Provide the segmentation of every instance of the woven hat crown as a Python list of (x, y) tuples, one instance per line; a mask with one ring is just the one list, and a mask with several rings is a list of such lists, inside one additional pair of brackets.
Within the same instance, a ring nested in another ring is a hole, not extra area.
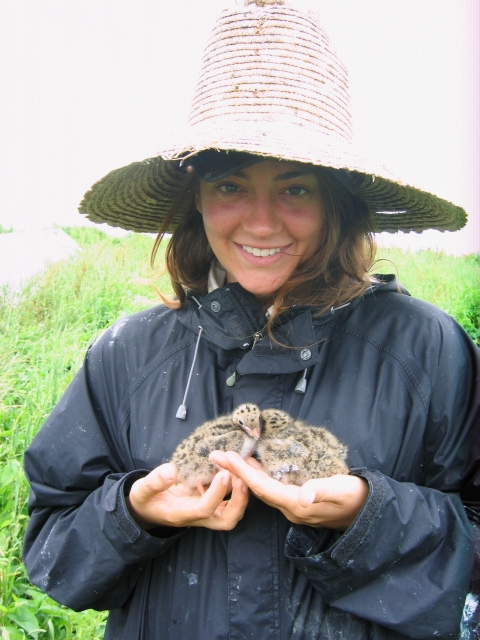
[(353, 144), (347, 72), (334, 51), (315, 14), (303, 12), (278, 0), (247, 0), (244, 5), (222, 12), (205, 50), (187, 128), (176, 132), (175, 139), (169, 147), (160, 151), (158, 156), (112, 171), (93, 186), (81, 202), (79, 210), (92, 220), (139, 231), (157, 231), (174, 204), (176, 212), (168, 229), (173, 232), (189, 205), (181, 193), (188, 180), (184, 167), (188, 158), (207, 150), (237, 151), (260, 156), (327, 167), (368, 205), (379, 231), (421, 231), (425, 229), (456, 230), (465, 225), (466, 215), (463, 209), (417, 188), (403, 184), (384, 168), (375, 164)]
[(193, 126), (210, 121), (211, 125), (233, 123), (238, 127), (260, 120), (264, 123), (282, 121), (327, 135), (339, 137), (349, 142), (353, 139), (349, 100), (347, 71), (331, 47), (327, 35), (312, 15), (275, 3), (265, 7), (265, 2), (257, 2), (236, 11), (224, 11), (217, 23), (205, 50), (198, 83), (192, 103), (189, 122)]

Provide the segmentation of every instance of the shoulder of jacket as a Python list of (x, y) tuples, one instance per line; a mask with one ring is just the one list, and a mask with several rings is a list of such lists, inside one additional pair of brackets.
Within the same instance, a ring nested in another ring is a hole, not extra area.
[(146, 332), (154, 331), (159, 326), (175, 322), (175, 313), (164, 305), (158, 305), (120, 318), (113, 324), (104, 330), (96, 341), (101, 339), (116, 340), (132, 339), (140, 334), (144, 336)]
[(361, 299), (358, 305), (359, 310), (364, 310), (365, 313), (372, 314), (378, 313), (381, 318), (394, 320), (393, 313), (397, 313), (410, 322), (425, 322), (435, 324), (447, 324), (456, 323), (454, 319), (446, 312), (439, 307), (431, 303), (411, 295), (403, 286), (398, 283), (396, 287), (386, 286), (387, 287), (380, 286), (375, 288)]
[(334, 315), (328, 325), (334, 330), (342, 331), (358, 339), (367, 341), (378, 348), (400, 355), (414, 357), (422, 357), (427, 350), (431, 352), (459, 353), (465, 350), (468, 338), (462, 327), (447, 313), (433, 304), (404, 293), (391, 283), (385, 287), (379, 286), (353, 303), (350, 309), (337, 317)]
[(121, 318), (95, 339), (88, 350), (90, 358), (97, 358), (113, 360), (134, 360), (139, 367), (141, 362), (145, 362), (155, 355), (160, 356), (165, 346), (182, 340), (182, 336), (186, 342), (192, 339), (191, 334), (187, 337), (183, 336), (186, 330), (178, 321), (174, 311), (162, 305), (158, 305), (125, 317)]

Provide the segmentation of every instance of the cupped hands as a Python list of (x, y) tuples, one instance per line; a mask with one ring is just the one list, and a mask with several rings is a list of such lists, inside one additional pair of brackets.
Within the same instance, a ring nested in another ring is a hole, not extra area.
[[(215, 476), (211, 484), (203, 494), (196, 490), (181, 484), (176, 485), (177, 470), (173, 464), (167, 463), (156, 468), (147, 475), (134, 482), (126, 499), (127, 509), (140, 528), (147, 530), (157, 527), (183, 527), (196, 526), (219, 530), (232, 530), (243, 516), (248, 502), (248, 488), (238, 476), (232, 476), (228, 470), (220, 470)], [(230, 493), (230, 499), (224, 499)]]
[(309, 480), (302, 486), (286, 484), (274, 479), (263, 470), (261, 463), (253, 458), (242, 459), (236, 452), (213, 451), (210, 455), (210, 460), (219, 467), (232, 473), (235, 478), (242, 480), (255, 496), (267, 504), (280, 510), (290, 522), (315, 527), (325, 527), (344, 531), (351, 525), (361, 510), (369, 494), (368, 483), (362, 478), (352, 475), (335, 475), (330, 477)]

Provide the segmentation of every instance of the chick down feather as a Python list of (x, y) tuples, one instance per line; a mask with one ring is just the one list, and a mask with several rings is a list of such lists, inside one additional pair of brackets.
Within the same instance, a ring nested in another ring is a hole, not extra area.
[(347, 447), (338, 440), (333, 434), (323, 427), (310, 426), (299, 420), (293, 420), (286, 412), (275, 409), (264, 409), (260, 415), (261, 438), (256, 448), (256, 457), (262, 464), (265, 470), (275, 479), (285, 484), (303, 485), (308, 479), (327, 477), (337, 474), (348, 474), (349, 470), (346, 463), (347, 453)]
[(230, 414), (210, 420), (196, 428), (191, 435), (181, 442), (173, 454), (171, 461), (178, 469), (177, 483), (181, 483), (200, 490), (211, 483), (218, 469), (209, 459), (209, 455), (213, 450), (230, 451), (235, 451), (244, 458), (250, 456), (254, 453), (260, 434), (259, 428), (260, 422), (260, 410), (255, 404), (246, 403), (240, 405)]

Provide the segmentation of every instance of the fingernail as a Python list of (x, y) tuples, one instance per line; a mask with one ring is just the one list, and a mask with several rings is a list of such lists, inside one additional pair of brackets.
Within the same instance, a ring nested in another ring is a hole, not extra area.
[(162, 477), (164, 481), (168, 483), (173, 481), (174, 477), (174, 472), (170, 465), (169, 465), (162, 469), (161, 474)]
[(248, 488), (243, 482), (242, 484), (242, 490), (246, 495), (248, 492)]
[(302, 497), (302, 502), (305, 507), (307, 507), (311, 505), (314, 501), (315, 497), (315, 493), (311, 491), (307, 491), (309, 492), (303, 492)]
[(223, 485), (228, 485), (230, 480), (230, 475), (229, 473), (225, 473), (224, 475), (223, 473), (221, 480)]

